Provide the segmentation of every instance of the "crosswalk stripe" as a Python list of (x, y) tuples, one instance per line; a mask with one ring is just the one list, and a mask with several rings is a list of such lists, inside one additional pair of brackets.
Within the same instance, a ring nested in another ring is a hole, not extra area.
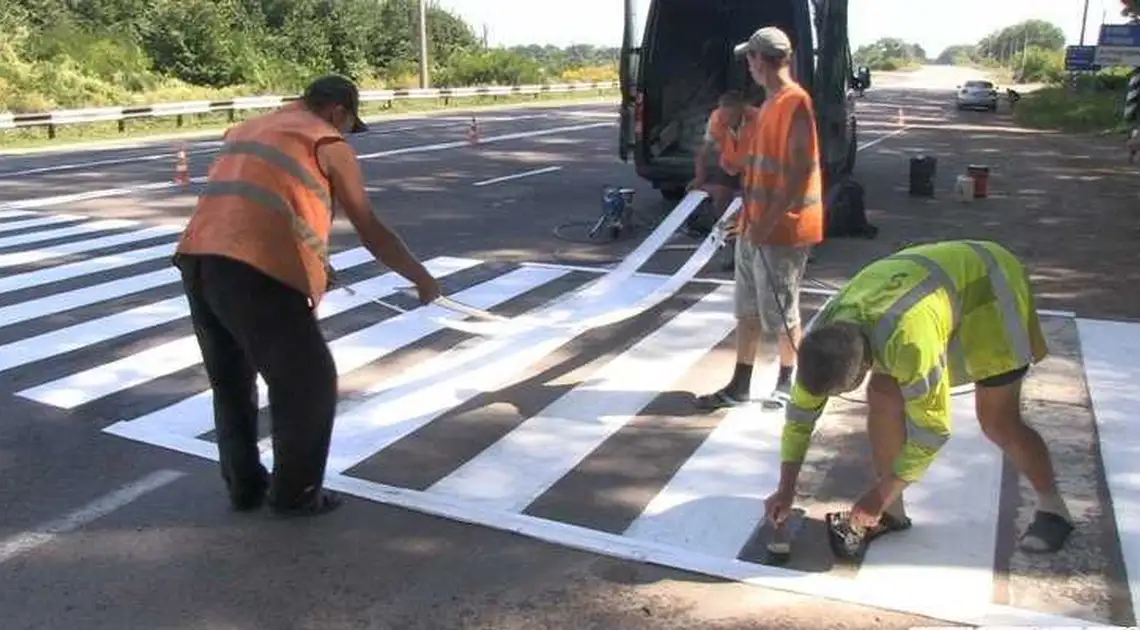
[(151, 272), (72, 290), (39, 298), (16, 303), (0, 308), (0, 326), (9, 326), (26, 321), (141, 292), (178, 281), (179, 276), (176, 270), (171, 268), (165, 268)]
[(48, 226), (60, 223), (79, 221), (85, 218), (78, 215), (56, 215), (52, 216), (42, 217), (20, 221), (16, 221), (0, 223), (0, 233)]
[[(17, 395), (46, 404), (69, 409), (201, 363), (201, 358), (196, 337), (190, 334), (92, 368), (18, 392)], [(349, 295), (344, 289), (336, 289), (329, 292), (318, 308), (318, 319), (324, 319), (368, 303), (368, 298)], [(387, 296), (405, 282), (395, 271), (351, 285), (353, 289), (367, 295)], [(429, 260), (425, 265), (436, 277), (443, 277), (478, 264), (476, 260), (445, 258)], [(331, 257), (335, 266), (342, 270), (353, 269), (375, 260), (366, 248), (356, 248)]]
[[(154, 327), (189, 316), (189, 305), (184, 295), (174, 297), (140, 306), (31, 337), (27, 337), (0, 347), (0, 372), (86, 347), (124, 335)], [(343, 252), (343, 260), (364, 260), (359, 251)], [(341, 261), (333, 257), (337, 264)]]
[(657, 395), (659, 387), (679, 377), (733, 329), (736, 321), (725, 305), (731, 301), (731, 288), (721, 288), (710, 293), (600, 369), (585, 383), (575, 388), (530, 418), (489, 448), (431, 487), (428, 491), (477, 502), (488, 507), (518, 512), (522, 510), (608, 438), (618, 431)]
[[(432, 421), (447, 410), (462, 403), (481, 392), (496, 389), (578, 335), (576, 331), (538, 329), (520, 334), (491, 338), (456, 356), (432, 359), (397, 377), (377, 384), (373, 390), (381, 393), (338, 418), (333, 434), (328, 470), (338, 472), (348, 469), (416, 429)], [(572, 307), (575, 299), (564, 301), (552, 309), (545, 308), (538, 311), (567, 310), (582, 319), (636, 299), (649, 292), (660, 283), (659, 279), (629, 278), (620, 294), (609, 301), (601, 299), (580, 299), (577, 310)]]
[[(736, 558), (764, 515), (763, 499), (775, 488), (779, 478), (779, 447), (783, 421), (782, 413), (763, 413), (751, 406), (730, 410), (717, 426), (650, 502), (623, 534), (631, 538), (683, 547), (704, 554), (726, 558)], [(775, 381), (776, 365), (771, 363), (754, 375), (753, 382), (769, 385)]]
[[(365, 363), (377, 360), (402, 347), (412, 344), (426, 336), (443, 329), (443, 325), (431, 320), (426, 311), (434, 311), (442, 316), (451, 312), (433, 306), (427, 306), (405, 315), (399, 315), (332, 341), (330, 345), (338, 373), (342, 374)], [(206, 390), (160, 410), (126, 422), (146, 430), (162, 431), (190, 437), (198, 437), (212, 428), (212, 391)], [(548, 270), (544, 273), (532, 273), (528, 268), (525, 273), (512, 272), (457, 294), (457, 298), (488, 308), (515, 295), (564, 274), (554, 270)], [(257, 381), (259, 408), (266, 408), (268, 389), (264, 379), (259, 376)], [(482, 304), (475, 303), (474, 299), (481, 299)]]
[(181, 229), (168, 226), (155, 226), (127, 233), (118, 234), (53, 246), (46, 248), (4, 254), (0, 254), (0, 268), (41, 262), (68, 255), (117, 246), (179, 233)]
[(994, 560), (1001, 487), (1002, 454), (984, 435), (976, 418), (973, 397), (954, 396), (951, 400), (951, 412), (954, 419), (954, 438), (945, 444), (919, 484), (906, 491), (906, 511), (910, 517), (927, 526), (914, 528), (905, 536), (886, 537), (870, 547), (855, 579), (863, 589), (891, 588), (902, 598), (922, 598), (932, 583), (936, 583), (965, 607), (982, 605), (992, 600)]
[(139, 225), (136, 221), (109, 219), (110, 220), (92, 221), (86, 222), (73, 226), (48, 230), (43, 230), (5, 237), (0, 237), (0, 248), (6, 248), (35, 243), (59, 238), (63, 238), (95, 232), (124, 228)]
[(82, 260), (72, 263), (54, 266), (0, 278), (0, 294), (31, 288), (112, 270), (173, 255), (177, 243), (169, 242), (144, 248)]
[(31, 211), (9, 210), (0, 210), (0, 219), (21, 218), (31, 216), (36, 216), (38, 213)]

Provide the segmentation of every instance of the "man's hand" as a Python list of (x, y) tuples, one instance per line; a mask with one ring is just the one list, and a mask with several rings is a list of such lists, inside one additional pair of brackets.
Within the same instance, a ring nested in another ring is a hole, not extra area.
[(785, 491), (781, 489), (778, 489), (765, 500), (765, 513), (768, 520), (775, 525), (781, 525), (787, 518), (790, 514), (794, 499), (793, 493)]
[(877, 487), (867, 491), (852, 507), (850, 518), (851, 524), (859, 528), (868, 529), (874, 528), (879, 522), (885, 508), (881, 495)]
[(420, 278), (415, 281), (419, 299), (421, 303), (426, 304), (431, 303), (441, 295), (441, 290), (437, 280), (433, 277), (429, 275), (425, 275), (425, 277)]

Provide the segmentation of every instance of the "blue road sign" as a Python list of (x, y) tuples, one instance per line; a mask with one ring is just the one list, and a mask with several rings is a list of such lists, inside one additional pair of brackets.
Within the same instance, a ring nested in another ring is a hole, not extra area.
[(1123, 66), (1140, 66), (1140, 24), (1110, 24), (1101, 27), (1095, 59), (1096, 63), (1104, 67)]
[(1114, 24), (1110, 25), (1102, 25), (1099, 36), (1098, 43), (1099, 46), (1132, 47), (1140, 48), (1140, 24)]
[(1095, 62), (1097, 46), (1067, 46), (1065, 53), (1065, 69), (1069, 71), (1096, 71), (1101, 68)]

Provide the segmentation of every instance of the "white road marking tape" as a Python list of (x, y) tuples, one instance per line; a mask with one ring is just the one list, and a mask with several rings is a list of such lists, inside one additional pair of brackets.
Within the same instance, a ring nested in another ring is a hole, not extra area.
[(1108, 502), (1112, 507), (1133, 610), (1140, 610), (1140, 459), (1136, 456), (1140, 448), (1140, 427), (1136, 421), (1136, 411), (1140, 406), (1140, 394), (1137, 389), (1140, 373), (1136, 359), (1140, 354), (1140, 323), (1081, 319), (1077, 321), (1083, 365), (1097, 429), (1105, 479), (1108, 487)]
[(186, 475), (186, 473), (170, 470), (161, 470), (150, 474), (92, 502), (58, 519), (45, 523), (0, 542), (0, 563), (4, 563), (14, 558), (51, 542), (61, 536), (75, 531)]
[(71, 215), (61, 214), (19, 221), (15, 221), (4, 223), (0, 223), (0, 232), (6, 232), (32, 228), (43, 227), (65, 222), (85, 220), (87, 217), (76, 215)]
[(562, 170), (562, 166), (553, 166), (521, 172), (506, 176), (498, 177), (473, 183), (473, 186), (480, 187), (492, 184), (510, 181), (535, 175), (543, 174)]
[(0, 249), (19, 245), (24, 245), (59, 238), (63, 238), (95, 232), (136, 226), (139, 222), (128, 220), (109, 219), (105, 220), (84, 222), (77, 225), (54, 229), (37, 231), (8, 237), (0, 237)]
[(735, 327), (735, 319), (725, 305), (731, 302), (732, 288), (722, 287), (706, 295), (694, 305), (674, 317), (592, 374), (586, 382), (563, 395), (491, 446), (433, 485), (428, 491), (475, 501), (484, 506), (520, 512), (610, 437), (619, 431), (659, 394), (659, 388), (680, 378)]

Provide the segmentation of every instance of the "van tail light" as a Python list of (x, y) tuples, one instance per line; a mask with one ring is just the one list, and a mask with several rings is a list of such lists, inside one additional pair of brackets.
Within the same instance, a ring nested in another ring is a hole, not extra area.
[(637, 136), (641, 136), (643, 133), (644, 109), (644, 93), (638, 90), (635, 100), (634, 123), (634, 129)]

